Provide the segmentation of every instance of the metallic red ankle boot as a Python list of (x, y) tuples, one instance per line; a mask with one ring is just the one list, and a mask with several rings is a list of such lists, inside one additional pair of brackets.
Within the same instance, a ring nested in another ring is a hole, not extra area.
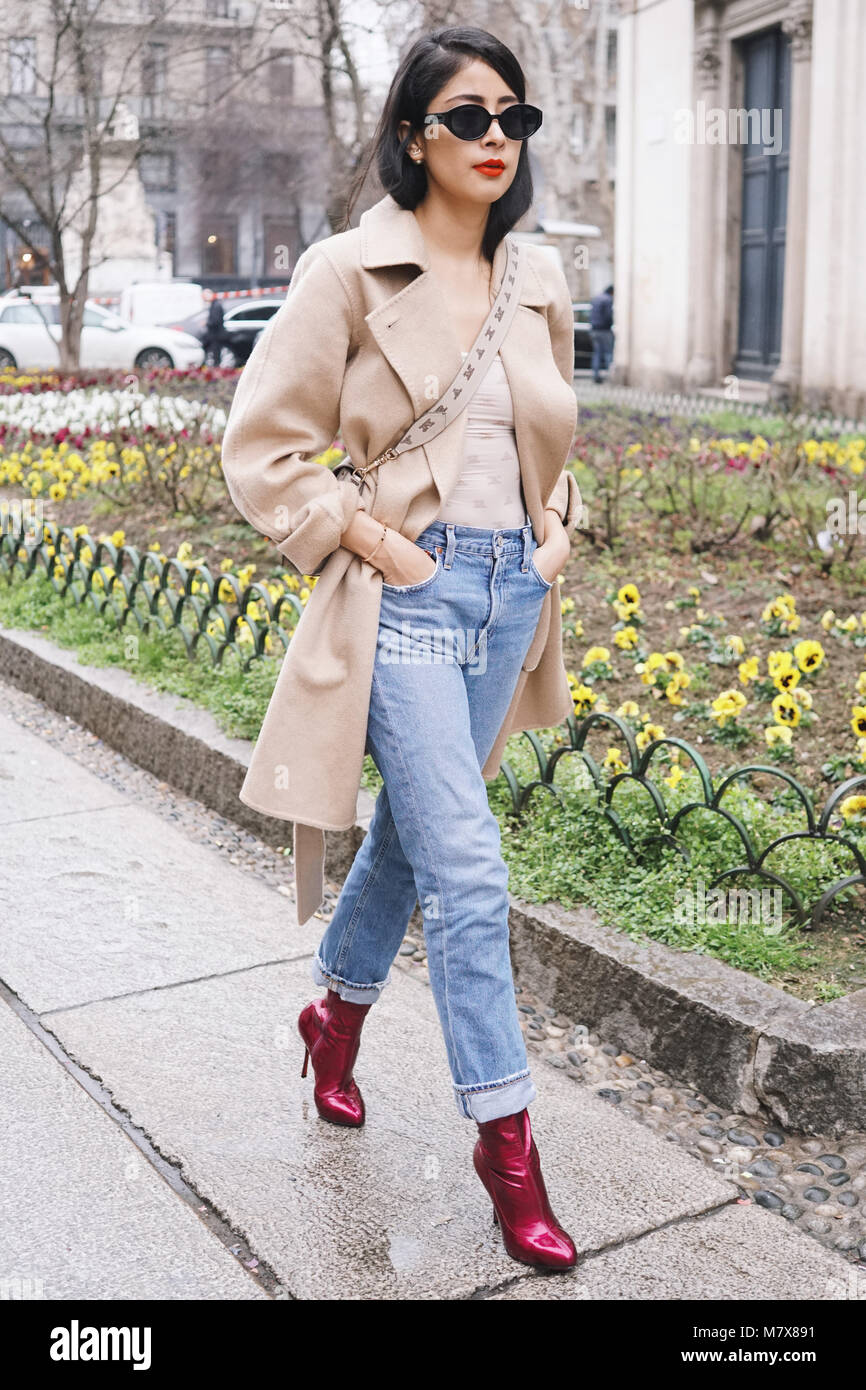
[(298, 1028), (305, 1045), (305, 1052), (301, 1076), (306, 1077), (308, 1062), (312, 1058), (315, 1077), (314, 1098), (317, 1109), (322, 1118), (334, 1123), (357, 1127), (363, 1125), (365, 1117), (364, 1101), (352, 1074), (360, 1043), (360, 1034), (367, 1013), (372, 1005), (363, 1005), (343, 1000), (335, 990), (328, 989), (327, 996), (313, 1001), (302, 1010), (298, 1020)]
[(573, 1242), (557, 1221), (551, 1208), (541, 1171), (538, 1153), (531, 1131), (528, 1110), (524, 1108), (521, 1112), (478, 1124), (479, 1136), (473, 1152), (474, 1167), (494, 1204), (494, 1221), (499, 1223), (507, 1252), (512, 1258), (530, 1264), (560, 1270), (572, 1268), (577, 1263), (577, 1253)]

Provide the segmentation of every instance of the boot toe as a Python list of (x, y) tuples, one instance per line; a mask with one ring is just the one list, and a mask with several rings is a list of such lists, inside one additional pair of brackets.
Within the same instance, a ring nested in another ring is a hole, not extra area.
[(533, 1262), (548, 1268), (565, 1269), (573, 1267), (577, 1261), (577, 1252), (574, 1243), (565, 1232), (555, 1233), (550, 1232), (532, 1244), (530, 1252), (534, 1257)]
[(361, 1126), (365, 1119), (365, 1108), (363, 1099), (357, 1085), (353, 1082), (349, 1088), (335, 1093), (315, 1096), (317, 1108), (322, 1118), (334, 1123), (350, 1126)]

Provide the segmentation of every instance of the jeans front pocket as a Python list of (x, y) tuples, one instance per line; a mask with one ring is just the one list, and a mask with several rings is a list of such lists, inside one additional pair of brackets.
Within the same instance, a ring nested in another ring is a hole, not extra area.
[(435, 556), (435, 569), (428, 578), (416, 584), (408, 585), (396, 585), (388, 584), (383, 580), (382, 587), (383, 593), (397, 594), (415, 594), (425, 590), (437, 580), (442, 570), (442, 555), (440, 547), (436, 547)]
[(530, 558), (530, 563), (529, 567), (532, 574), (545, 591), (550, 591), (553, 587), (553, 582), (549, 582), (542, 576), (535, 563), (534, 554)]

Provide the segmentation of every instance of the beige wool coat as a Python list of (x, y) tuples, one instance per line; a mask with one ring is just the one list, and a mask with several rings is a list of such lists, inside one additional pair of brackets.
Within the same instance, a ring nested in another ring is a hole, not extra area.
[[(251, 808), (293, 822), (298, 924), (306, 922), (323, 901), (324, 830), (346, 830), (354, 824), (364, 753), (382, 585), (381, 571), (339, 543), (358, 505), (413, 541), (434, 519), (462, 469), (466, 411), (435, 437), (374, 469), (364, 491), (312, 459), (330, 446), (338, 435), (355, 465), (366, 464), (396, 442), (449, 386), (463, 364), (460, 346), (415, 215), (387, 195), (361, 216), (360, 225), (312, 244), (297, 261), (286, 300), (263, 331), (238, 382), (223, 440), (222, 463), (228, 490), (238, 511), (302, 573), (319, 576), (288, 646), (239, 796)], [(525, 502), (536, 540), (543, 542), (545, 505), (554, 506), (571, 532), (583, 507), (575, 478), (565, 470), (576, 428), (577, 402), (573, 387), (573, 318), (569, 288), (560, 267), (534, 244), (526, 243), (519, 305), (499, 352), (513, 397), (515, 429)], [(573, 708), (563, 660), (559, 585), (547, 594), (507, 717), (482, 772), (487, 781), (496, 775), (509, 733), (558, 724)], [(493, 291), (498, 291), (507, 257), (504, 239), (493, 256)]]

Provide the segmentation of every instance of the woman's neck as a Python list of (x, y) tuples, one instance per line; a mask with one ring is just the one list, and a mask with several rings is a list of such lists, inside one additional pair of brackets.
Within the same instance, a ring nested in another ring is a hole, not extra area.
[(428, 191), (424, 201), (413, 211), (429, 250), (441, 262), (450, 262), (456, 266), (465, 267), (470, 264), (480, 268), (486, 261), (481, 248), (490, 208), (451, 199), (445, 195)]

